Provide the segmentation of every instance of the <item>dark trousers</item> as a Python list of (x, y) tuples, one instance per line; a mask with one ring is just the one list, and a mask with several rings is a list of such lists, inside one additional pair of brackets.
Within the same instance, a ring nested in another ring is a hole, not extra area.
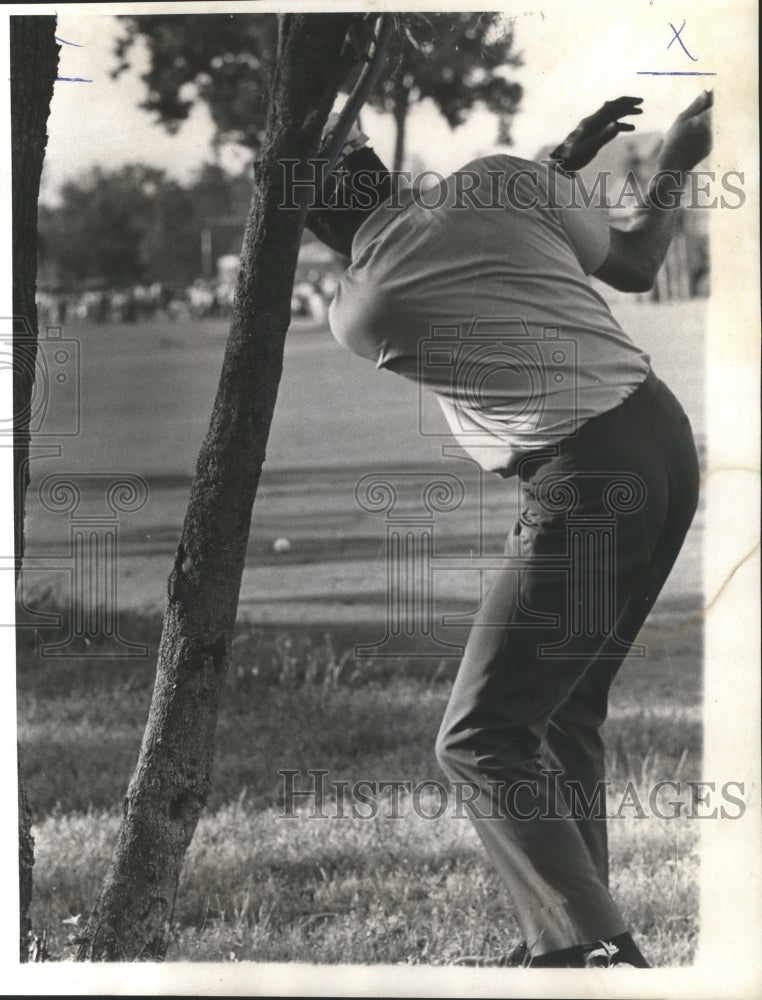
[(609, 686), (668, 577), (696, 510), (699, 478), (697, 456), (688, 418), (668, 388), (652, 375), (616, 409), (591, 420), (549, 453), (529, 456), (518, 464), (521, 498), (520, 517), (506, 546), (506, 565), (497, 572), (474, 624), (437, 739), (437, 757), (450, 780), (468, 783), (469, 813), (487, 850), (505, 881), (521, 929), (533, 955), (618, 935), (627, 929), (609, 892), (605, 812), (596, 796), (605, 794), (604, 754), (599, 730), (606, 717)]

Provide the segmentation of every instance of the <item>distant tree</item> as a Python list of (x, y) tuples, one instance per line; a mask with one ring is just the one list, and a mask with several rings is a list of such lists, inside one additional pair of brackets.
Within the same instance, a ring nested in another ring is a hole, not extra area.
[(114, 172), (95, 167), (80, 179), (66, 183), (60, 191), (60, 206), (55, 209), (44, 208), (40, 220), (46, 258), (54, 261), (63, 282), (74, 285), (95, 280), (112, 287), (122, 287), (141, 282), (161, 281), (178, 286), (186, 285), (199, 270), (198, 228), (193, 197), (176, 182), (167, 178), (164, 172), (141, 164), (128, 164)]
[(449, 13), (445, 14), (404, 14), (390, 61), (391, 70), (382, 86), (371, 97), (370, 104), (392, 114), (397, 129), (392, 169), (400, 171), (404, 162), (407, 120), (411, 105), (429, 98), (453, 129), (464, 123), (467, 111), (480, 103), (499, 116), (499, 141), (507, 143), (510, 139), (510, 122), (518, 109), (522, 94), (521, 85), (507, 78), (507, 70), (520, 66), (520, 57), (513, 51), (514, 37), (512, 26), (495, 13)]
[(169, 132), (176, 132), (199, 100), (207, 105), (216, 127), (215, 143), (233, 141), (254, 149), (260, 146), (265, 124), (267, 94), (276, 56), (277, 18), (275, 14), (232, 14), (166, 15), (151, 14), (121, 16), (124, 34), (117, 40), (115, 53), (119, 62), (112, 75), (118, 76), (131, 67), (130, 52), (140, 38), (147, 47), (150, 62), (148, 70), (141, 76), (149, 93), (140, 106), (153, 113)]
[(238, 175), (230, 175), (219, 164), (204, 162), (188, 190), (194, 204), (194, 211), (203, 248), (201, 264), (202, 271), (207, 277), (214, 260), (225, 254), (239, 254), (246, 215), (251, 195), (251, 175), (248, 170)]
[(185, 288), (198, 273), (200, 254), (197, 239), (197, 225), (194, 201), (189, 191), (161, 175), (155, 187), (148, 186), (154, 209), (143, 228), (139, 250), (144, 284), (158, 281), (175, 288)]
[(206, 220), (222, 217), (234, 216), (238, 218), (242, 229), (251, 196), (251, 176), (249, 171), (239, 175), (232, 175), (216, 163), (204, 162), (201, 166), (193, 180), (187, 187), (188, 192), (193, 201), (195, 212), (199, 219)]
[[(216, 128), (215, 144), (233, 140), (256, 151), (260, 146), (264, 124), (266, 90), (270, 72), (275, 61), (276, 17), (268, 14), (204, 15), (129, 15), (120, 17), (125, 31), (117, 43), (115, 76), (130, 68), (131, 49), (140, 38), (147, 47), (150, 65), (143, 78), (149, 94), (140, 106), (154, 113), (169, 131), (177, 131), (197, 100), (207, 103)], [(523, 92), (519, 84), (508, 79), (508, 71), (521, 63), (513, 50), (514, 36), (511, 24), (495, 13), (413, 14), (398, 14), (385, 76), (368, 103), (393, 115), (397, 127), (393, 169), (400, 169), (403, 163), (408, 112), (415, 102), (430, 98), (453, 129), (464, 122), (467, 111), (480, 102), (499, 116), (499, 141), (508, 142), (510, 122), (517, 109)], [(353, 85), (349, 77), (344, 87)]]
[(87, 283), (117, 287), (159, 281), (179, 289), (186, 286), (202, 272), (202, 232), (210, 234), (214, 257), (239, 251), (251, 190), (251, 172), (233, 176), (216, 163), (204, 162), (190, 182), (184, 185), (167, 178), (163, 171), (140, 164), (130, 164), (111, 172), (98, 167), (61, 187), (57, 206), (40, 206), (40, 258), (49, 276), (56, 275), (60, 283), (74, 287)]

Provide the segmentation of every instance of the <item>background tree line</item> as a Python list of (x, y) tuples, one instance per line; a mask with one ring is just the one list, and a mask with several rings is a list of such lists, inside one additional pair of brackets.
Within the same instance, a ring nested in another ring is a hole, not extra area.
[[(117, 288), (159, 282), (175, 289), (185, 288), (198, 276), (211, 277), (211, 261), (224, 254), (239, 252), (252, 184), (251, 170), (234, 177), (216, 163), (204, 163), (190, 183), (183, 185), (157, 169), (136, 162), (110, 172), (98, 167), (61, 188), (59, 207), (41, 206), (39, 222), (42, 284), (59, 288), (104, 287)], [(123, 32), (116, 45), (114, 78), (132, 69), (136, 45), (148, 50), (149, 67), (142, 77), (147, 93), (141, 106), (171, 133), (179, 130), (195, 103), (206, 103), (215, 126), (215, 148), (232, 141), (258, 156), (264, 133), (268, 90), (276, 60), (277, 15), (205, 15), (201, 17), (154, 14), (121, 16)], [(367, 103), (393, 118), (396, 133), (392, 169), (403, 169), (409, 110), (427, 98), (453, 129), (463, 123), (469, 110), (480, 103), (496, 115), (496, 141), (510, 141), (510, 125), (523, 91), (509, 75), (519, 64), (511, 24), (495, 13), (405, 15), (393, 37), (381, 81)], [(346, 77), (341, 89), (350, 91), (360, 71), (359, 66)]]
[(41, 205), (39, 216), (41, 284), (66, 289), (89, 287), (117, 288), (159, 282), (175, 289), (186, 288), (210, 266), (201, 249), (204, 232), (211, 241), (210, 260), (227, 253), (239, 253), (252, 182), (249, 170), (235, 177), (216, 164), (204, 162), (190, 183), (183, 185), (161, 170), (135, 162), (111, 171), (96, 167), (77, 180), (66, 183), (60, 190), (60, 204), (55, 207)]

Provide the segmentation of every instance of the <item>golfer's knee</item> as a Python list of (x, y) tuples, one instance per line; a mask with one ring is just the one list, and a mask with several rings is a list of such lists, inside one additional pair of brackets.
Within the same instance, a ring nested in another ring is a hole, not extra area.
[(469, 777), (481, 770), (480, 763), (491, 757), (490, 748), (494, 741), (494, 736), (477, 725), (467, 724), (465, 720), (450, 720), (444, 719), (440, 727), (435, 744), (435, 751), (438, 762), (447, 776), (452, 779)]
[(442, 769), (449, 778), (453, 779), (461, 776), (464, 762), (464, 755), (466, 751), (462, 739), (454, 730), (453, 726), (445, 718), (441, 725), (435, 743), (435, 754)]
[(435, 744), (436, 757), (442, 769), (450, 779), (479, 779), (499, 775), (504, 778), (514, 775), (524, 775), (536, 760), (539, 741), (530, 730), (504, 727), (496, 728), (488, 725), (468, 724), (463, 719), (454, 721), (445, 719), (440, 727)]

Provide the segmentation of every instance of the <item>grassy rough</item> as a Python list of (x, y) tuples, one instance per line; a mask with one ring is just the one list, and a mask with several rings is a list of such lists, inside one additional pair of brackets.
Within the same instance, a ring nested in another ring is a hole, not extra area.
[[(455, 667), (453, 663), (355, 661), (350, 632), (248, 630), (239, 633), (219, 722), (212, 795), (189, 851), (177, 898), (169, 960), (341, 963), (453, 964), (465, 957), (498, 957), (517, 943), (519, 932), (506, 896), (469, 822), (448, 811), (438, 820), (420, 818), (403, 796), (399, 819), (389, 819), (384, 798), (375, 819), (281, 819), (283, 791), (279, 768), (301, 771), (300, 787), (309, 768), (327, 768), (329, 780), (444, 781), (432, 749)], [(19, 733), (35, 819), (36, 846), (34, 927), (47, 930), (51, 957), (66, 960), (73, 956), (76, 934), (100, 888), (119, 826), (119, 805), (135, 761), (151, 695), (153, 662), (87, 659), (48, 663), (37, 659), (29, 641), (19, 642)], [(630, 809), (610, 824), (613, 891), (650, 961), (659, 966), (690, 964), (697, 940), (697, 830), (688, 818), (659, 820), (648, 806), (648, 790), (657, 780), (700, 778), (701, 740), (699, 696), (695, 665), (701, 661), (700, 631), (694, 630), (671, 640), (669, 652), (626, 665), (616, 683), (606, 735), (613, 803), (631, 781), (650, 814), (637, 820)], [(130, 625), (155, 650), (160, 624), (158, 618)], [(645, 688), (652, 708), (642, 707)]]
[[(202, 818), (187, 858), (175, 908), (175, 929), (167, 960), (345, 963), (453, 964), (467, 957), (497, 957), (518, 942), (519, 932), (505, 894), (469, 822), (449, 814), (429, 821), (401, 802), (401, 819), (347, 820), (282, 819), (277, 810), (256, 811), (243, 800)], [(666, 821), (647, 819), (611, 823), (612, 889), (643, 948), (656, 965), (689, 965), (697, 941), (697, 833), (686, 818)], [(85, 912), (102, 878), (118, 827), (117, 813), (49, 817), (35, 828), (37, 844), (35, 927), (47, 927), (53, 956), (65, 960), (73, 955), (76, 915)]]
[[(422, 780), (442, 777), (432, 749), (456, 668), (455, 661), (356, 660), (352, 651), (358, 636), (350, 631), (292, 630), (241, 629), (234, 643), (233, 659), (220, 710), (209, 808), (214, 811), (244, 794), (257, 809), (277, 804), (281, 787), (279, 769), (327, 768), (334, 779)], [(50, 813), (108, 809), (120, 803), (135, 764), (151, 698), (155, 652), (161, 624), (158, 618), (130, 621), (130, 633), (149, 645), (151, 654), (147, 660), (76, 659), (61, 661), (38, 660), (28, 636), (19, 641), (18, 682), (19, 738), (31, 807), (37, 821)], [(626, 663), (614, 685), (611, 716), (604, 729), (612, 777), (637, 778), (658, 760), (662, 778), (671, 778), (680, 763), (684, 777), (697, 777), (701, 753), (700, 682), (694, 665), (701, 662), (700, 630), (694, 629), (670, 641), (669, 653), (655, 642), (648, 659)], [(648, 691), (648, 708), (643, 707), (643, 691)]]

